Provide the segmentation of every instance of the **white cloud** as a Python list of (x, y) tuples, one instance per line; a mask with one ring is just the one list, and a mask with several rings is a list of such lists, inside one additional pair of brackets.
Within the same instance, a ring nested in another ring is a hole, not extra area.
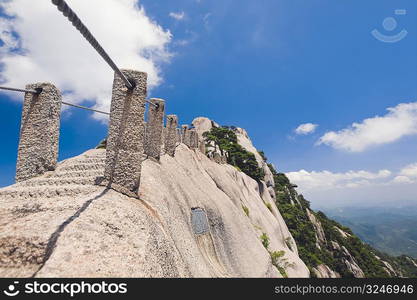
[(401, 169), (397, 176), (390, 182), (392, 183), (397, 183), (408, 184), (417, 183), (417, 163), (413, 163), (408, 165)]
[(391, 181), (394, 183), (405, 183), (407, 184), (415, 182), (409, 178), (410, 177), (404, 176), (397, 176)]
[(328, 132), (319, 139), (318, 144), (325, 144), (337, 149), (347, 150), (351, 152), (361, 152), (371, 147), (394, 142), (405, 136), (417, 134), (417, 102), (411, 103), (402, 103), (394, 107), (388, 108), (388, 113), (381, 117), (377, 116), (363, 120), (361, 123), (354, 123), (349, 127), (336, 132), (334, 131)]
[(299, 186), (302, 190), (319, 189), (323, 190), (324, 189), (353, 188), (370, 184), (391, 176), (391, 171), (387, 170), (381, 170), (375, 173), (362, 170), (358, 171), (350, 171), (343, 173), (335, 173), (328, 171), (315, 171), (309, 172), (305, 170), (301, 170), (296, 172), (290, 172), (286, 174), (290, 180)]
[(317, 124), (309, 123), (305, 123), (300, 125), (295, 129), (295, 133), (299, 135), (305, 135), (309, 134), (314, 133), (314, 132), (318, 126)]
[(411, 164), (405, 167), (400, 171), (400, 175), (409, 177), (410, 178), (417, 178), (417, 163), (413, 163), (415, 164)]
[(179, 12), (170, 12), (169, 15), (170, 17), (174, 18), (174, 19), (179, 21), (184, 19), (185, 17), (185, 12), (183, 11)]
[[(314, 207), (337, 207), (350, 205), (362, 206), (407, 205), (411, 203), (417, 203), (417, 177), (414, 169), (417, 165), (417, 163), (406, 166), (399, 171), (381, 170), (377, 172), (362, 171), (350, 171), (342, 173), (336, 173), (329, 171), (310, 171), (302, 170), (295, 172), (286, 173), (290, 181), (298, 185), (298, 190), (312, 203)], [(407, 176), (402, 174), (409, 174)]]
[[(0, 22), (0, 39), (5, 43), (0, 48), (0, 62), (2, 66), (0, 78), (4, 85), (22, 87), (29, 83), (36, 82), (49, 81), (55, 84), (66, 93), (65, 98), (69, 101), (79, 103), (86, 99), (91, 100), (96, 108), (109, 111), (113, 76), (113, 72), (110, 68), (69, 22), (49, 0), (37, 0), (35, 5), (30, 5), (28, 0), (1, 1), (0, 7), (12, 18), (3, 18)], [(150, 88), (157, 86), (162, 81), (160, 69), (161, 63), (169, 61), (171, 55), (167, 49), (167, 45), (171, 40), (171, 33), (165, 30), (147, 16), (144, 9), (138, 5), (136, 0), (91, 0), (87, 1), (79, 0), (72, 0), (69, 4), (79, 16), (119, 67), (144, 71), (148, 73), (148, 83)], [(101, 9), (91, 9), (97, 6)]]

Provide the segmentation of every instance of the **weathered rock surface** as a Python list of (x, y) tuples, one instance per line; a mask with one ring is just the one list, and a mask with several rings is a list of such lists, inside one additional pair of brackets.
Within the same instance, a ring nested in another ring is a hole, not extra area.
[(349, 271), (357, 278), (364, 278), (365, 276), (364, 272), (363, 271), (359, 266), (356, 260), (344, 246), (341, 246), (341, 248), (345, 257), (343, 260), (345, 263)]
[(257, 150), (254, 146), (247, 133), (245, 129), (239, 128), (238, 127), (235, 131), (236, 134), (238, 139), (238, 143), (248, 151), (253, 153), (254, 154), (259, 166), (263, 169), (265, 174), (264, 179), (265, 182), (268, 187), (273, 186), (275, 185), (272, 173), (267, 165), (263, 160), (261, 156)]
[(192, 125), (194, 126), (199, 136), (202, 137), (203, 133), (211, 130), (211, 128), (215, 127), (219, 127), (219, 125), (213, 121), (205, 117), (197, 117), (192, 121)]
[(340, 274), (330, 269), (327, 265), (323, 264), (319, 264), (316, 268), (313, 268), (313, 270), (315, 274), (318, 278), (339, 278), (341, 277)]
[(351, 236), (350, 234), (344, 231), (338, 227), (336, 226), (333, 227), (340, 233), (343, 238), (347, 238)]
[[(260, 235), (265, 232), (270, 239), (269, 251), (285, 250), (284, 258), (289, 262), (286, 272), (291, 277), (309, 277), (308, 269), (298, 256), (294, 241), (290, 234), (265, 185), (258, 183), (230, 165), (220, 165), (213, 162), (196, 149), (192, 150), (180, 143), (175, 152), (175, 156), (162, 155), (159, 162), (148, 159), (143, 162), (139, 193), (140, 199), (131, 198), (101, 186), (94, 185), (95, 178), (104, 174), (105, 150), (91, 150), (77, 157), (61, 162), (56, 170), (35, 178), (0, 190), (0, 277), (7, 277), (178, 277), (281, 277), (273, 265), (269, 254), (260, 241)], [(191, 208), (201, 207), (207, 212), (210, 234), (194, 235), (191, 222)], [(266, 203), (271, 203), (272, 211), (267, 208)], [(245, 214), (243, 207), (247, 207), (249, 214)], [(286, 241), (293, 246), (289, 250)]]
[(411, 262), (416, 268), (417, 266), (417, 265), (416, 261), (412, 259), (409, 257), (407, 257), (407, 260)]
[(321, 224), (314, 215), (309, 209), (306, 209), (307, 215), (313, 225), (315, 229), (316, 241), (316, 245), (320, 250), (320, 244), (322, 244), (326, 243), (326, 239), (324, 231)]
[[(259, 166), (264, 170), (265, 175), (264, 180), (268, 188), (275, 185), (272, 172), (271, 171), (260, 155), (250, 139), (245, 129), (240, 128), (236, 127), (234, 131), (238, 139), (238, 143), (244, 148), (248, 151), (254, 154)], [(193, 120), (192, 124), (195, 128), (200, 137), (202, 136), (204, 132), (208, 131), (214, 127), (219, 127), (219, 125), (213, 121), (205, 117), (198, 117)], [(276, 197), (275, 196), (274, 192), (270, 192), (272, 198)]]

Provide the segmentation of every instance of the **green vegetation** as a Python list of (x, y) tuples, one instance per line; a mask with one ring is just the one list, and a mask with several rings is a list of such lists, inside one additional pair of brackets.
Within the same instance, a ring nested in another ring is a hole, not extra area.
[(272, 213), (272, 205), (269, 203), (264, 202), (264, 203), (270, 212)]
[[(276, 197), (276, 204), (290, 231), (297, 244), (300, 257), (310, 269), (320, 264), (324, 263), (328, 264), (333, 261), (329, 252), (318, 249), (316, 245), (316, 237), (315, 230), (305, 210), (310, 205), (306, 206), (300, 205), (298, 201), (300, 197), (296, 198), (297, 196), (287, 177), (282, 173), (277, 173), (271, 165), (269, 166), (274, 176)], [(306, 203), (303, 197), (301, 203)]]
[(332, 209), (326, 209), (326, 214), (330, 217), (350, 227), (355, 234), (362, 240), (369, 244), (374, 248), (379, 250), (392, 256), (397, 256), (406, 255), (417, 258), (417, 205), (411, 205), (402, 207), (373, 207), (370, 209), (364, 209), (360, 207), (346, 207), (340, 210)]
[(262, 158), (264, 162), (267, 162), (267, 157), (265, 155), (264, 151), (258, 151), (259, 154)]
[(207, 148), (214, 148), (219, 150), (221, 154), (227, 157), (227, 162), (232, 165), (236, 167), (243, 172), (252, 178), (258, 181), (262, 180), (264, 177), (264, 173), (263, 169), (259, 167), (254, 154), (246, 150), (238, 144), (237, 139), (235, 132), (227, 127), (214, 127), (209, 131), (202, 134), (205, 139)]
[(293, 246), (294, 248), (293, 242), (291, 238), (292, 237), (288, 237), (285, 239), (285, 243), (288, 248), (293, 251), (294, 250)]
[(249, 208), (243, 205), (242, 204), (242, 208), (247, 216), (249, 217)]
[[(329, 218), (322, 212), (315, 212), (310, 209), (310, 202), (296, 192), (295, 187), (283, 173), (277, 173), (272, 164), (267, 164), (274, 177), (275, 187), (276, 205), (285, 221), (292, 236), (298, 248), (298, 252), (300, 257), (311, 271), (311, 276), (315, 277), (314, 268), (321, 264), (325, 264), (343, 277), (353, 277), (354, 275), (344, 261), (350, 261), (357, 264), (364, 273), (365, 277), (417, 277), (417, 268), (412, 259), (406, 256), (393, 257), (377, 251), (362, 241), (348, 228)], [(226, 157), (228, 163), (258, 181), (264, 179), (264, 170), (259, 167), (254, 154), (249, 152), (239, 145), (235, 131), (236, 127), (226, 127), (214, 128), (203, 134), (209, 154), (217, 151)], [(289, 265), (284, 257), (285, 251), (276, 251), (272, 252), (269, 250), (270, 240), (265, 232), (260, 237), (262, 244), (270, 254), (272, 263), (284, 277), (288, 277), (285, 270)], [(321, 226), (326, 239), (318, 240), (317, 226)], [(385, 265), (381, 260), (390, 264), (397, 274), (389, 274)], [(291, 238), (286, 238), (285, 243), (291, 250), (295, 247)], [(268, 161), (263, 151), (258, 151), (264, 162)], [(246, 206), (242, 205), (245, 214), (249, 217), (249, 210)], [(314, 215), (317, 221), (313, 224), (308, 214)], [(268, 209), (272, 212), (271, 204), (264, 202)]]
[[(368, 245), (362, 242), (358, 237), (354, 236), (350, 230), (333, 220), (328, 219), (324, 213), (320, 212), (315, 214), (322, 226), (328, 241), (335, 241), (342, 247), (346, 248), (349, 253), (353, 256), (367, 278), (372, 277), (382, 278), (383, 277), (390, 277), (388, 273), (384, 269), (383, 263), (376, 258), (372, 248)], [(350, 275), (346, 267), (346, 265), (337, 260), (333, 264), (333, 269), (341, 274), (342, 276), (346, 277)], [(344, 238), (336, 228), (337, 227), (350, 234), (346, 237)], [(336, 257), (342, 254), (338, 252), (335, 252)]]
[(271, 258), (272, 263), (278, 270), (283, 277), (285, 278), (289, 277), (288, 276), (285, 269), (286, 268), (292, 265), (286, 259), (282, 257), (285, 255), (285, 251), (281, 250), (282, 251), (272, 251), (274, 252), (269, 251), (269, 247), (270, 241), (269, 243), (269, 238), (266, 233), (263, 233), (260, 237), (262, 243), (265, 248), (269, 253)]
[(285, 251), (281, 250), (282, 251), (278, 251), (270, 252), (272, 263), (278, 270), (284, 278), (288, 278), (285, 268), (289, 266), (287, 259), (284, 259), (283, 256), (285, 255)]
[(401, 270), (401, 273), (405, 275), (404, 276), (413, 278), (417, 278), (417, 268), (415, 264), (414, 263), (417, 263), (415, 258), (413, 264), (413, 262), (412, 258), (406, 255), (402, 255), (395, 257), (390, 256), (384, 253), (375, 250), (375, 254), (382, 259), (389, 262), (394, 269), (397, 270)]
[[(298, 195), (293, 186), (284, 173), (277, 173), (271, 164), (267, 164), (274, 176), (276, 199), (276, 204), (290, 231), (297, 244), (300, 257), (306, 264), (310, 270), (320, 264), (324, 263), (343, 277), (353, 277), (353, 275), (349, 270), (343, 260), (348, 258), (343, 250), (344, 247), (354, 259), (363, 271), (366, 277), (391, 277), (384, 268), (385, 266), (375, 255), (379, 256), (385, 261), (389, 263), (404, 276), (411, 277), (417, 277), (417, 269), (409, 258), (405, 257), (393, 257), (379, 253), (370, 246), (362, 242), (358, 237), (354, 235), (350, 229), (329, 218), (322, 212), (313, 212), (310, 208), (310, 204), (302, 195)], [(324, 243), (320, 243), (320, 248), (317, 247), (318, 242), (316, 236), (316, 231), (307, 214), (307, 208), (313, 214), (320, 223), (325, 234), (326, 240)], [(348, 234), (345, 238), (337, 228), (341, 229)], [(339, 246), (339, 249), (335, 248), (334, 245)], [(313, 276), (315, 272), (310, 272)]]
[(263, 233), (260, 237), (262, 243), (265, 248), (268, 249), (269, 247), (270, 241), (269, 243), (269, 238), (266, 233)]

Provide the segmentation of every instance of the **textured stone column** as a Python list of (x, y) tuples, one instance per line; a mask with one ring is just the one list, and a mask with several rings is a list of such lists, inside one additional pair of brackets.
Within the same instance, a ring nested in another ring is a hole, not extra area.
[(195, 148), (198, 148), (199, 146), (199, 135), (196, 129), (194, 129), (195, 133), (194, 142)]
[(147, 91), (147, 73), (129, 70), (121, 71), (131, 80), (135, 83), (135, 87), (131, 90), (127, 88), (121, 78), (115, 73), (113, 86), (111, 107), (108, 138), (106, 153), (105, 177), (107, 185), (118, 191), (132, 196), (136, 196), (139, 187), (142, 157), (144, 152), (144, 134), (145, 128), (144, 124), (145, 102)]
[(176, 128), (176, 144), (179, 145), (181, 143), (182, 139), (181, 129), (180, 128)]
[(161, 153), (165, 153), (165, 138), (167, 134), (167, 128), (165, 127), (162, 128), (161, 141)]
[(146, 140), (145, 154), (156, 159), (160, 158), (163, 136), (165, 105), (165, 101), (161, 99), (151, 98), (150, 102), (158, 106), (149, 105), (148, 116), (147, 120)]
[(55, 170), (57, 162), (58, 154), (61, 106), (62, 100), (60, 91), (53, 85), (49, 83), (28, 84), (25, 89), (43, 89), (40, 94), (25, 93), (22, 115), (19, 144), (18, 147), (18, 155), (16, 169), (16, 182), (23, 181), (42, 174), (47, 171)]
[(189, 147), (193, 149), (198, 148), (198, 135), (195, 129), (191, 129), (190, 131), (189, 129), (189, 134), (190, 142)]
[(190, 132), (188, 126), (189, 125), (182, 125), (182, 143), (183, 143), (188, 146), (190, 146)]
[(171, 156), (174, 156), (177, 143), (177, 135), (178, 117), (175, 115), (167, 115), (167, 122), (166, 126), (167, 132), (165, 138), (165, 153), (166, 153)]
[(199, 141), (199, 150), (204, 154), (206, 154), (206, 150), (205, 143), (204, 139), (200, 140)]

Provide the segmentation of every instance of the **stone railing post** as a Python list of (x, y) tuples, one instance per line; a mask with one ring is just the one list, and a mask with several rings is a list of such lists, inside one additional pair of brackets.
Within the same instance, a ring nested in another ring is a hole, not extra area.
[(178, 117), (175, 115), (167, 115), (166, 127), (167, 131), (165, 138), (165, 153), (166, 153), (171, 156), (174, 156), (177, 142), (177, 135)]
[(198, 141), (199, 145), (199, 150), (204, 154), (206, 154), (206, 150), (205, 141), (206, 140), (202, 139)]
[(176, 144), (179, 145), (182, 141), (182, 137), (181, 130), (180, 128), (176, 128)]
[(16, 168), (16, 182), (23, 181), (42, 174), (47, 171), (55, 170), (57, 164), (59, 137), (61, 108), (62, 100), (60, 91), (53, 85), (49, 83), (28, 84), (25, 89), (43, 89), (39, 94), (25, 93), (22, 115), (18, 153)]
[(190, 134), (188, 125), (182, 125), (182, 143), (183, 143), (188, 146), (190, 146)]
[(190, 142), (189, 147), (193, 149), (198, 148), (198, 135), (196, 130), (195, 129), (191, 129), (190, 131), (189, 129), (189, 134)]
[(120, 192), (137, 197), (140, 180), (142, 158), (144, 151), (144, 134), (145, 128), (144, 124), (145, 102), (147, 91), (147, 74), (143, 72), (128, 70), (122, 70), (123, 74), (136, 86), (132, 89), (128, 89), (120, 77), (115, 73), (113, 86), (110, 117), (108, 137), (106, 153), (105, 174), (105, 179), (108, 186)]
[(153, 103), (149, 105), (147, 124), (146, 130), (145, 145), (145, 154), (158, 160), (160, 157), (163, 138), (164, 119), (165, 107), (165, 101), (161, 99), (152, 98), (149, 102)]

